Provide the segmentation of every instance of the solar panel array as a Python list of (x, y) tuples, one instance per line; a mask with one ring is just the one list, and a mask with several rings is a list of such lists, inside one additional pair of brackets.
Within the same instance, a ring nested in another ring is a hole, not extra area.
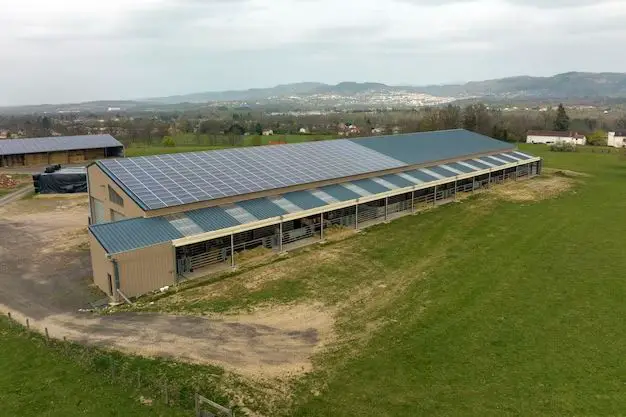
[(239, 195), (373, 172), (406, 166), (403, 162), (348, 140), (328, 141), (237, 149), (174, 154), (98, 161), (102, 167), (148, 209), (155, 209)]

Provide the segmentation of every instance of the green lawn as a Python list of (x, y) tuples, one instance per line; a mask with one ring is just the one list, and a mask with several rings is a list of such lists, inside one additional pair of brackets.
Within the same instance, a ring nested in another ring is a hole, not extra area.
[[(224, 136), (213, 138), (214, 142), (211, 142), (211, 138), (207, 135), (201, 135), (197, 137), (193, 134), (181, 134), (173, 137), (176, 146), (170, 147), (163, 146), (160, 144), (155, 145), (137, 144), (132, 144), (126, 148), (125, 153), (127, 157), (141, 156), (172, 153), (190, 152), (221, 149), (233, 147), (228, 145), (228, 138)], [(251, 135), (242, 137), (241, 146), (267, 145), (271, 142), (276, 142), (297, 143), (301, 142), (334, 139), (333, 135), (326, 135), (307, 134), (303, 135), (283, 135), (263, 136)], [(216, 142), (220, 145), (211, 145)]]
[[(579, 185), (557, 197), (535, 202), (514, 203), (483, 195), (371, 228), (343, 242), (308, 248), (271, 265), (229, 276), (220, 281), (156, 300), (153, 308), (192, 312), (232, 311), (268, 303), (279, 304), (317, 301), (335, 311), (336, 342), (314, 356), (315, 372), (293, 383), (293, 396), (284, 395), (284, 404), (265, 415), (302, 417), (403, 416), (619, 416), (626, 410), (626, 334), (624, 327), (626, 293), (624, 243), (626, 232), (626, 159), (617, 154), (548, 152), (545, 146), (521, 145), (521, 149), (544, 156), (546, 167), (586, 172)], [(44, 404), (58, 410), (44, 415), (159, 415), (158, 409), (139, 406), (132, 391), (103, 382), (94, 366), (86, 367), (43, 345), (41, 338), (16, 334), (0, 320), (0, 392), (4, 392), (2, 411), (11, 416), (45, 411)], [(170, 378), (186, 382), (206, 373), (205, 368), (176, 365)], [(119, 354), (119, 360), (134, 364), (139, 359), (125, 359)], [(260, 390), (258, 404), (263, 404), (266, 393)], [(76, 414), (76, 404), (88, 411)], [(183, 303), (185, 293), (195, 301)], [(179, 415), (169, 408), (166, 415)], [(157, 368), (149, 362), (142, 367)]]
[(626, 290), (624, 244), (626, 232), (626, 159), (616, 154), (548, 152), (545, 146), (522, 145), (521, 149), (544, 156), (547, 167), (587, 172), (579, 185), (557, 197), (541, 201), (516, 203), (484, 195), (375, 227), (351, 239), (321, 248), (317, 247), (271, 265), (271, 275), (262, 268), (227, 277), (223, 281), (187, 290), (192, 302), (185, 303), (179, 291), (176, 297), (159, 299), (152, 308), (193, 312), (240, 310), (257, 305), (318, 301), (336, 310), (337, 345), (313, 358), (317, 370), (295, 384), (294, 404), (285, 415), (300, 416), (482, 416), (521, 415), (544, 416), (573, 415), (621, 415), (626, 408), (624, 385), (626, 378), (626, 335), (624, 328)]
[(500, 203), (483, 213), (473, 213), (469, 204), (446, 207), (416, 219), (406, 218), (372, 234), (378, 244), (378, 250), (368, 249), (367, 257), (374, 257), (385, 266), (387, 278), (402, 274), (443, 245), (446, 255), (422, 276), (416, 276), (406, 289), (385, 311), (386, 318), (395, 321), (385, 326), (354, 357), (333, 359), (325, 366), (335, 366), (321, 396), (304, 399), (292, 415), (299, 416), (381, 416), (622, 415), (625, 409), (626, 337), (624, 330), (626, 283), (623, 278), (626, 262), (624, 251), (626, 186), (626, 161), (615, 155), (546, 153), (544, 148), (522, 147), (544, 156), (547, 166), (582, 171), (592, 174), (576, 192), (535, 204)]
[[(224, 403), (226, 399), (213, 391), (222, 371), (217, 368), (178, 364), (164, 360), (152, 360), (59, 342), (53, 342), (48, 346), (43, 337), (26, 331), (20, 326), (10, 323), (6, 317), (0, 317), (0, 416), (57, 416), (61, 417), (86, 416), (102, 417), (107, 416), (148, 416), (187, 417), (193, 415), (193, 405), (194, 385), (206, 395), (215, 397)], [(168, 380), (170, 406), (165, 405), (163, 382)], [(140, 396), (152, 400), (151, 406), (140, 403)], [(115, 363), (115, 372), (111, 372), (111, 363)]]

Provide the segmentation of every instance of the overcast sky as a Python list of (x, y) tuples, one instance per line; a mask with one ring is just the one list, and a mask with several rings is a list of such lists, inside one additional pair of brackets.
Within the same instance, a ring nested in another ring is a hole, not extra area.
[(626, 1), (580, 0), (140, 0), (0, 0), (0, 105), (53, 103), (103, 99), (126, 99), (228, 89), (242, 89), (303, 81), (337, 82), (350, 80), (419, 85), (488, 79), (516, 75), (548, 75), (575, 70), (594, 71), (626, 71)]

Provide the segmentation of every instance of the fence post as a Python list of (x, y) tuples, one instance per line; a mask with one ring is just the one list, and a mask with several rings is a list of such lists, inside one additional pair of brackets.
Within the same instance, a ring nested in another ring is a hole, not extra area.
[(8, 314), (9, 321), (10, 320), (12, 320), (11, 312), (6, 313)]
[(46, 340), (49, 341), (49, 332), (47, 327), (45, 327), (45, 332)]
[(30, 327), (29, 320), (30, 319), (26, 318), (26, 326), (28, 330)]
[(194, 396), (195, 405), (195, 409), (196, 417), (199, 417), (200, 415), (200, 409), (199, 394), (196, 392)]

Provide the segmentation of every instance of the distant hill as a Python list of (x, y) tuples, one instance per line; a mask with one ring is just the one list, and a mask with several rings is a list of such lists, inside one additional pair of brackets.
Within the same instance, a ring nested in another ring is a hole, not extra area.
[(429, 105), (448, 102), (452, 100), (475, 99), (490, 101), (509, 100), (513, 99), (530, 101), (535, 100), (559, 99), (565, 101), (580, 99), (626, 99), (626, 73), (601, 73), (570, 72), (548, 77), (520, 76), (458, 84), (418, 86), (394, 86), (378, 83), (343, 82), (333, 85), (315, 82), (284, 84), (269, 88), (207, 92), (126, 101), (114, 100), (109, 101), (105, 100), (81, 103), (11, 107), (0, 108), (0, 112), (7, 113), (53, 112), (77, 110), (83, 112), (89, 111), (100, 112), (119, 107), (125, 110), (150, 110), (192, 108), (203, 103), (235, 102), (252, 104), (279, 104), (286, 107), (294, 106), (303, 107), (328, 107), (333, 105), (366, 107), (370, 105)]
[(306, 96), (325, 94), (333, 94), (341, 96), (370, 93), (403, 92), (421, 93), (439, 97), (464, 98), (468, 97), (513, 98), (578, 98), (601, 97), (626, 97), (626, 73), (596, 73), (571, 72), (548, 77), (517, 76), (499, 79), (470, 82), (463, 84), (417, 86), (391, 86), (379, 83), (344, 82), (334, 85), (310, 82), (279, 85), (275, 87), (234, 91), (212, 92), (148, 99), (143, 101), (164, 104), (171, 104), (187, 102), (265, 100), (273, 97)]
[(460, 98), (467, 96), (505, 98), (579, 98), (602, 97), (626, 97), (626, 73), (598, 73), (570, 72), (548, 77), (539, 77), (521, 76), (451, 85), (439, 85), (418, 87), (418, 91), (437, 96), (449, 96)]

